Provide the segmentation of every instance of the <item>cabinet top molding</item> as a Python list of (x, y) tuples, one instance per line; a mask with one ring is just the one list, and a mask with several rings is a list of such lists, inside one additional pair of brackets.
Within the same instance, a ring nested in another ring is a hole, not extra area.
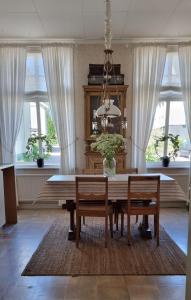
[[(97, 91), (102, 91), (103, 89), (102, 85), (83, 85), (84, 91), (94, 91), (99, 92)], [(117, 90), (118, 92), (121, 91), (126, 91), (128, 87), (128, 85), (110, 85), (106, 88), (108, 88), (108, 90), (115, 91)]]

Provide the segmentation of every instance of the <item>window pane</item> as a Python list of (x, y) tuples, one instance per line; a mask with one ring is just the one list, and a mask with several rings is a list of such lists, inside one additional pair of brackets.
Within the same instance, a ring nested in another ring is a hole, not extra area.
[(32, 92), (37, 91), (46, 92), (47, 90), (46, 86), (44, 70), (43, 63), (42, 54), (40, 53), (29, 53), (27, 54), (26, 71), (25, 92)]
[[(34, 102), (29, 102), (29, 103), (25, 103), (25, 105), (28, 105), (29, 104), (30, 116), (29, 120), (31, 121), (29, 121), (30, 127), (30, 134), (34, 134), (32, 133), (38, 134), (38, 130), (37, 117), (37, 110), (36, 103)], [(24, 116), (25, 118), (27, 117), (25, 116)], [(24, 113), (25, 115), (25, 110)]]
[(178, 54), (177, 52), (169, 52), (168, 54), (167, 52), (166, 60), (163, 77), (162, 84), (162, 86), (181, 86), (180, 79), (179, 61)]
[(60, 150), (57, 139), (55, 127), (51, 116), (49, 104), (48, 102), (40, 102), (40, 111), (41, 129), (41, 133), (47, 135), (51, 143), (52, 147), (52, 151), (49, 157), (46, 159), (45, 164), (47, 163), (50, 164), (59, 164), (60, 154)]
[(36, 102), (25, 102), (24, 105), (23, 115), (22, 118), (20, 130), (17, 138), (15, 150), (16, 154), (16, 161), (22, 162), (25, 160), (24, 155), (26, 151), (26, 147), (27, 141), (31, 134), (35, 133), (36, 134), (38, 133), (37, 118)]
[(154, 121), (153, 130), (152, 130), (149, 142), (146, 153), (146, 161), (155, 162), (160, 161), (160, 156), (163, 156), (164, 149), (164, 145), (162, 142), (159, 148), (159, 151), (160, 155), (159, 157), (155, 151), (154, 145), (155, 141), (155, 138), (164, 134), (165, 123), (166, 109), (166, 102), (160, 102), (157, 108)]
[[(180, 143), (180, 150), (177, 157), (176, 156), (175, 161), (188, 161), (189, 159), (189, 150), (190, 146), (188, 133), (186, 125), (185, 118), (184, 106), (182, 101), (171, 101), (170, 106), (169, 125), (169, 133), (171, 133), (175, 135), (179, 135)], [(172, 147), (169, 142), (168, 149), (168, 154), (172, 149)]]
[[(24, 107), (24, 111), (22, 119), (21, 127), (19, 133), (16, 144), (16, 161), (20, 163), (26, 163), (28, 162), (36, 164), (32, 159), (25, 156), (27, 142), (29, 137), (33, 134), (40, 134), (47, 135), (48, 139), (49, 139), (52, 146), (52, 151), (47, 159), (46, 157), (45, 164), (59, 164), (60, 154), (60, 150), (57, 139), (55, 129), (50, 113), (49, 102), (25, 102)], [(37, 119), (38, 111), (38, 105), (40, 109), (40, 117), (39, 115), (40, 124), (38, 124), (38, 117)], [(44, 153), (41, 150), (40, 153)]]

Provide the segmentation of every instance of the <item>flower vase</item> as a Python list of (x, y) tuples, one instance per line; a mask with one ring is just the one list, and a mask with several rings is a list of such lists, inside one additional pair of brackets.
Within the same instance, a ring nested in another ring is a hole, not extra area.
[(42, 158), (38, 158), (37, 161), (37, 166), (40, 168), (44, 167), (44, 159)]
[(105, 158), (104, 157), (103, 164), (103, 175), (108, 176), (106, 177), (111, 177), (115, 175), (116, 173), (116, 161), (114, 157), (113, 158), (109, 160)]
[(170, 158), (168, 156), (164, 156), (162, 159), (162, 163), (163, 167), (168, 167), (170, 162)]

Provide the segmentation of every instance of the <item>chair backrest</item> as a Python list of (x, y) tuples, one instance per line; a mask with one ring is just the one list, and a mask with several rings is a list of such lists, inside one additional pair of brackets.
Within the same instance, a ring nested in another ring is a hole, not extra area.
[(76, 209), (79, 209), (80, 204), (83, 203), (92, 201), (101, 202), (105, 204), (106, 209), (108, 205), (108, 177), (97, 177), (99, 176), (93, 177), (87, 176), (79, 177), (81, 176), (76, 176), (75, 180), (76, 184)]
[(128, 205), (129, 209), (132, 203), (131, 199), (132, 200), (137, 199), (142, 201), (147, 200), (151, 200), (155, 199), (156, 203), (156, 206), (159, 207), (160, 195), (160, 175), (136, 176), (130, 175), (128, 179)]
[(99, 175), (103, 174), (103, 169), (95, 169), (97, 168), (93, 169), (84, 168), (83, 170), (82, 168), (82, 174), (87, 174), (87, 175), (91, 174), (96, 175), (97, 174), (101, 174)]
[(138, 168), (125, 168), (127, 169), (117, 170), (118, 175), (119, 174), (138, 174)]
[[(125, 168), (127, 169), (122, 169), (116, 170), (116, 173), (119, 174), (137, 174), (138, 172), (138, 168)], [(103, 169), (91, 169), (86, 168), (82, 169), (82, 174), (103, 174)]]

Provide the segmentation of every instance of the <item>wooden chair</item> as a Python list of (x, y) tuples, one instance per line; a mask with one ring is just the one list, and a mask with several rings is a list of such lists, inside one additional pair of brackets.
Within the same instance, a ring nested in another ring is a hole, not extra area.
[[(110, 225), (111, 237), (113, 237), (113, 220), (112, 222), (113, 215), (112, 206), (108, 204), (108, 177), (78, 177), (77, 175), (76, 180), (76, 237), (76, 247), (80, 246), (79, 245), (80, 234), (81, 222), (81, 217), (89, 216), (90, 217), (101, 217), (105, 218), (105, 247), (107, 247), (108, 239), (108, 216), (110, 221)], [(90, 204), (92, 200), (93, 204), (91, 206)]]
[(142, 216), (154, 215), (154, 235), (157, 239), (157, 247), (159, 244), (159, 220), (160, 198), (160, 176), (156, 175), (157, 176), (151, 176), (129, 176), (128, 183), (128, 194), (127, 205), (122, 208), (122, 222), (121, 226), (123, 226), (124, 214), (127, 213), (127, 231), (128, 243), (129, 245), (131, 240), (130, 225), (130, 216), (133, 215), (144, 215)]
[[(121, 211), (121, 206), (126, 204), (126, 201), (120, 200), (119, 201), (115, 203), (114, 201), (113, 205), (114, 217), (114, 223), (116, 224), (116, 228), (118, 231), (118, 218), (119, 214)], [(82, 168), (82, 173), (85, 174), (93, 174), (95, 175), (99, 174), (103, 174), (103, 169), (96, 169), (84, 168), (83, 170)], [(117, 170), (117, 174), (137, 174), (138, 172), (138, 168), (127, 168), (125, 169)], [(85, 217), (83, 217), (83, 224), (85, 224)], [(138, 221), (138, 215), (136, 218), (136, 221)]]
[[(103, 170), (101, 169), (95, 169), (85, 168), (83, 169), (82, 170), (82, 174), (89, 175), (98, 175), (101, 174), (99, 175), (103, 174)], [(83, 223), (85, 226), (85, 218), (83, 215)]]

